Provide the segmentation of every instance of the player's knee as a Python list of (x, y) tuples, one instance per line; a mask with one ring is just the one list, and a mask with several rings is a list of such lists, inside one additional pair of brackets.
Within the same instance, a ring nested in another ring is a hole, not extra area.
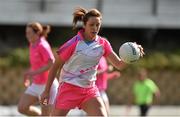
[(107, 117), (108, 116), (106, 110), (103, 108), (99, 108), (101, 109), (97, 109), (93, 114), (95, 116)]
[(41, 107), (42, 108), (41, 112), (42, 110), (42, 116), (49, 116), (51, 111), (51, 108), (53, 107), (47, 106), (43, 107), (45, 106)]
[(101, 107), (99, 107), (99, 108), (87, 110), (84, 111), (88, 113), (86, 114), (89, 116), (96, 116), (107, 117), (108, 116), (106, 111), (105, 108)]
[(22, 105), (18, 105), (18, 112), (22, 113), (22, 114), (26, 112), (27, 111), (29, 107)]

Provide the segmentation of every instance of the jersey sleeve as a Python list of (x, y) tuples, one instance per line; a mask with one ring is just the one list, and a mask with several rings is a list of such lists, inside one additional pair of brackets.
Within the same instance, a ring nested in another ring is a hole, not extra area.
[(104, 55), (102, 55), (106, 57), (111, 53), (112, 53), (113, 50), (111, 45), (108, 40), (104, 39), (103, 45), (104, 49)]
[(46, 45), (42, 45), (40, 46), (39, 47), (39, 51), (42, 57), (43, 61), (47, 62), (49, 60), (54, 60), (54, 56), (52, 51), (50, 47), (51, 46)]
[(59, 56), (63, 61), (67, 61), (72, 55), (75, 50), (78, 40), (75, 36), (74, 38), (73, 38), (65, 43), (58, 49), (57, 53)]
[(156, 92), (158, 89), (157, 85), (151, 80), (149, 80), (149, 85), (150, 89), (152, 92)]

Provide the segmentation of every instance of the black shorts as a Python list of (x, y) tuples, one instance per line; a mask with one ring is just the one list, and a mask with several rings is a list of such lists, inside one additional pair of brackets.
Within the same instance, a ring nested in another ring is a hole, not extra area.
[(150, 107), (150, 105), (144, 104), (143, 105), (139, 105), (140, 109), (140, 116), (146, 116), (148, 111)]

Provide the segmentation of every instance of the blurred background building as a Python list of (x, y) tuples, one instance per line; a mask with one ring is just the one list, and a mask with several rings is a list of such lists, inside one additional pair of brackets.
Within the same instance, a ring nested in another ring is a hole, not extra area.
[(46, 23), (58, 26), (71, 26), (72, 18), (72, 13), (75, 7), (80, 6), (87, 8), (96, 8), (100, 10), (103, 14), (103, 26), (110, 28), (110, 27), (123, 28), (162, 28), (175, 29), (180, 28), (180, 9), (179, 11), (180, 1), (178, 0), (0, 0), (0, 25), (23, 25), (30, 21), (39, 21), (43, 23)]

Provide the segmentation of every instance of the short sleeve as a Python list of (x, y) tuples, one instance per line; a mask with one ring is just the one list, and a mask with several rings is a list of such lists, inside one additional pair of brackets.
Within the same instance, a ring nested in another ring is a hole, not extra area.
[(78, 40), (75, 36), (74, 38), (73, 38), (65, 43), (58, 49), (57, 53), (59, 56), (63, 61), (67, 61), (72, 55), (75, 50)]
[(150, 91), (154, 93), (155, 92), (159, 89), (158, 88), (156, 84), (150, 79), (148, 79), (147, 82), (147, 86), (149, 87)]
[(149, 85), (150, 89), (152, 92), (156, 92), (158, 88), (155, 83), (151, 80), (149, 80)]
[(40, 45), (39, 47), (39, 51), (42, 57), (43, 61), (47, 62), (49, 60), (54, 60), (54, 56), (52, 51), (49, 45)]
[(102, 55), (106, 57), (111, 53), (112, 53), (113, 50), (111, 45), (108, 40), (104, 39), (103, 38), (103, 43), (104, 51), (104, 55)]

